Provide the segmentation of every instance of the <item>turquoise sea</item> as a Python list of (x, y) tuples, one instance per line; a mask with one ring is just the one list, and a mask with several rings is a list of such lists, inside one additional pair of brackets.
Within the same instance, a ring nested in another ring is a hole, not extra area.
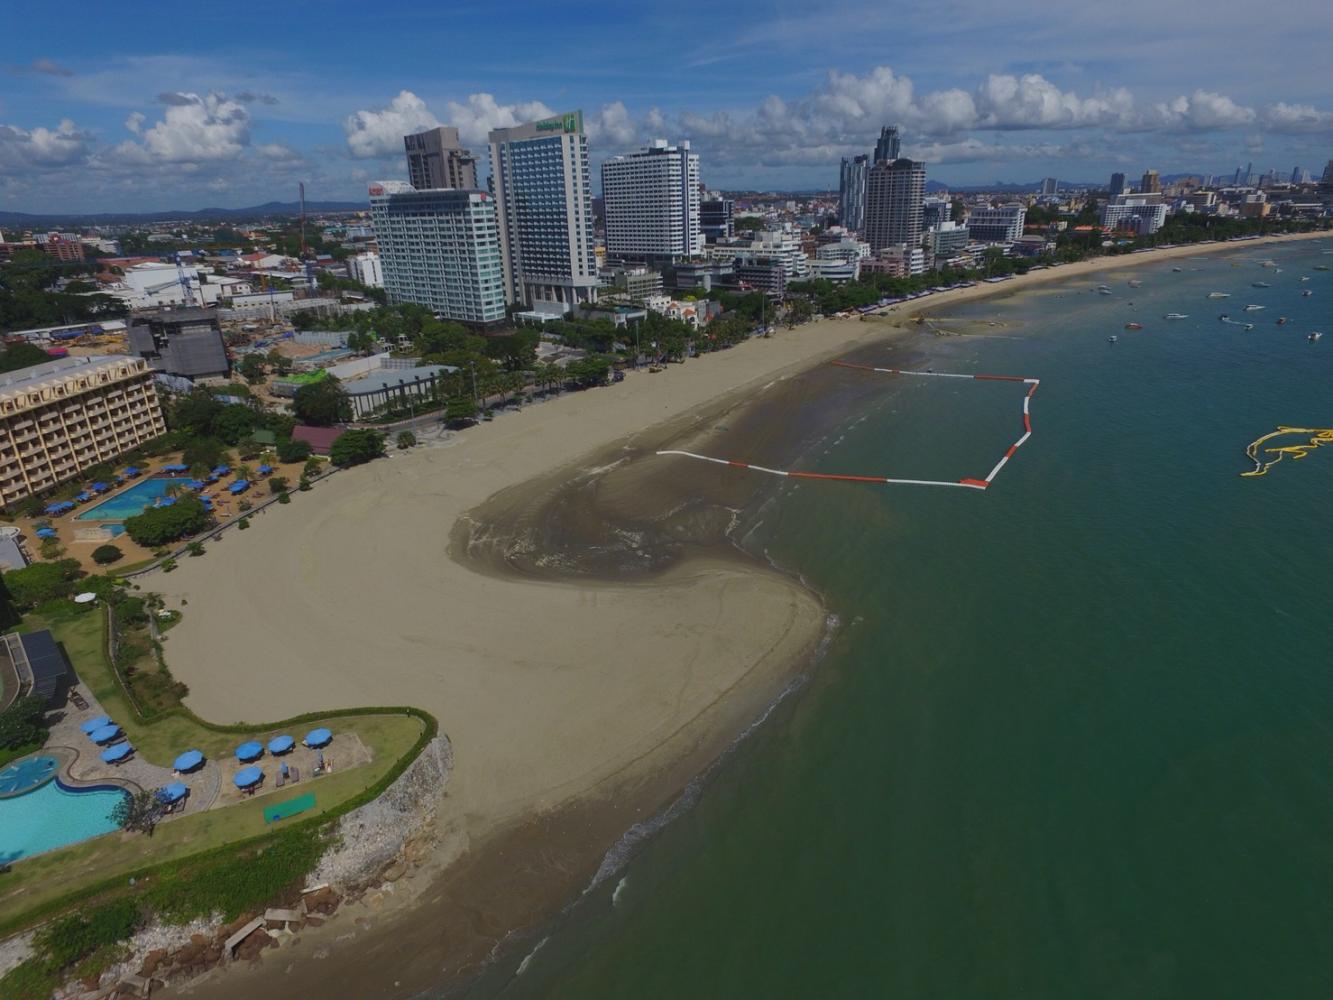
[[(958, 308), (938, 324), (971, 335), (920, 339), (916, 363), (939, 370), (1039, 376), (1032, 409), (1035, 433), (988, 492), (814, 483), (783, 485), (756, 516), (745, 544), (810, 581), (842, 622), (810, 682), (732, 752), (691, 804), (521, 955), (500, 964), (470, 995), (517, 997), (878, 997), (982, 999), (1326, 997), (1333, 993), (1333, 532), (1333, 447), (1278, 464), (1265, 478), (1243, 478), (1246, 443), (1281, 424), (1333, 427), (1333, 335), (1309, 344), (1309, 330), (1333, 331), (1333, 272), (1314, 270), (1333, 240), (1152, 264)], [(883, 399), (848, 419), (801, 464), (823, 470), (933, 478), (981, 477), (1021, 432), (1021, 385), (886, 378)], [(1217, 320), (1257, 303), (1252, 332)]]

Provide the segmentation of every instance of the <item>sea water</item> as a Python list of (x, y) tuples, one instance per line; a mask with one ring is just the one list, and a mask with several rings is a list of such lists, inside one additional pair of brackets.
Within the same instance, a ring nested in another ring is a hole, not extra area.
[[(1333, 605), (1328, 598), (1333, 446), (1279, 464), (1264, 478), (1244, 478), (1246, 444), (1281, 424), (1333, 427), (1333, 336), (1310, 344), (1307, 332), (1333, 328), (1333, 273), (1314, 270), (1324, 246), (1304, 244), (1137, 266), (955, 308), (937, 326), (968, 335), (922, 340), (925, 367), (1040, 377), (1032, 408), (1035, 433), (987, 491), (810, 483), (783, 485), (749, 527), (748, 546), (808, 580), (843, 623), (809, 685), (736, 750), (688, 809), (570, 912), (516, 977), (517, 958), (472, 991), (474, 995), (581, 997), (1215, 998), (1328, 996), (1333, 972), (1329, 917), (1333, 879)], [(1021, 385), (925, 380), (898, 383), (808, 454), (803, 465), (829, 471), (941, 478), (983, 475), (1021, 432)], [(1251, 332), (1217, 320), (1222, 311), (1256, 324)]]

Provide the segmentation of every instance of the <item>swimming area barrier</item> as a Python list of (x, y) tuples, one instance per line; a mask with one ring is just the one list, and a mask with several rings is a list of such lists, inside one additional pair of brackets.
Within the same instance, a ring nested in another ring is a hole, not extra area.
[(732, 459), (721, 458), (675, 449), (656, 451), (657, 456), (680, 456), (725, 466), (787, 478), (914, 486), (958, 487), (985, 491), (1021, 446), (1026, 443), (1033, 433), (1030, 411), (1030, 401), (1040, 385), (1040, 380), (1022, 376), (950, 373), (882, 368), (836, 360), (830, 363), (838, 367), (891, 376), (923, 377), (1023, 383), (1029, 386), (1022, 403), (1023, 434), (1009, 448), (984, 478), (966, 477), (953, 481), (914, 479), (871, 474), (824, 473), (811, 471), (774, 469)]
[[(1240, 473), (1241, 477), (1257, 477), (1266, 475), (1269, 469), (1287, 456), (1295, 460), (1304, 458), (1313, 450), (1323, 445), (1333, 443), (1333, 428), (1306, 428), (1286, 426), (1279, 426), (1276, 430), (1262, 436), (1251, 443), (1246, 449), (1246, 454), (1255, 464), (1254, 469)], [(1289, 445), (1263, 449), (1266, 454), (1276, 456), (1266, 460), (1260, 456), (1260, 450), (1264, 444), (1272, 439), (1290, 435), (1309, 435), (1308, 444)]]

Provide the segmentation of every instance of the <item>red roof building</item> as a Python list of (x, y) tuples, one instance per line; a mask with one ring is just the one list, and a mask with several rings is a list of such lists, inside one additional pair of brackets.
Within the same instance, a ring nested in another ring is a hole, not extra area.
[(328, 455), (333, 441), (343, 433), (343, 429), (336, 427), (322, 427), (299, 425), (292, 430), (292, 441), (303, 441), (309, 444), (313, 452), (323, 455)]

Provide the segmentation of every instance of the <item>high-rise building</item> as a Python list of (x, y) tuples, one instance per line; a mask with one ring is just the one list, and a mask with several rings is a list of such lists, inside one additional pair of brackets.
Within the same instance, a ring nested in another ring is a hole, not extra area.
[(700, 202), (701, 229), (706, 243), (715, 243), (734, 239), (734, 200), (717, 197), (711, 197)]
[(925, 163), (900, 158), (892, 161), (877, 160), (868, 172), (865, 220), (863, 234), (875, 252), (895, 245), (906, 245), (915, 249), (919, 243), (922, 230), (922, 207), (925, 179)]
[(1154, 198), (1140, 194), (1126, 194), (1110, 200), (1102, 209), (1101, 225), (1104, 230), (1129, 229), (1140, 235), (1149, 235), (1158, 231), (1164, 223), (1167, 215), (1167, 205), (1159, 198)]
[(85, 356), (64, 358), (0, 375), (0, 500), (4, 507), (68, 480), (92, 466), (113, 461), (116, 457), (166, 432), (166, 424), (157, 399), (153, 371), (144, 359), (120, 356)]
[(1116, 172), (1111, 175), (1111, 179), (1109, 187), (1109, 197), (1115, 197), (1126, 192), (1127, 189), (1126, 176), (1123, 172)]
[(1040, 192), (1042, 196), (1055, 196), (1058, 192), (1058, 178), (1047, 177), (1041, 183), (1041, 188)]
[(922, 223), (923, 229), (937, 229), (952, 218), (952, 203), (949, 198), (939, 197), (924, 197), (922, 207)]
[(484, 326), (505, 320), (506, 308), (495, 203), (488, 191), (451, 189), (416, 190), (402, 181), (382, 181), (369, 185), (371, 212), (379, 248), (383, 282), (390, 304), (412, 302), (424, 305), (442, 318)]
[(996, 208), (974, 208), (969, 215), (966, 223), (969, 236), (972, 240), (983, 242), (999, 242), (1012, 243), (1023, 235), (1026, 207), (1019, 204), (1011, 204)]
[(351, 278), (363, 285), (376, 288), (383, 287), (383, 275), (380, 255), (370, 251), (350, 257), (347, 262)]
[(855, 232), (861, 231), (864, 225), (866, 182), (870, 159), (865, 155), (858, 155), (851, 159), (843, 158), (841, 162), (839, 200), (839, 220), (844, 227)]
[(409, 183), (418, 190), (449, 188), (477, 189), (476, 159), (469, 151), (461, 147), (458, 128), (443, 126), (403, 137), (408, 165)]
[(873, 157), (873, 163), (896, 161), (900, 156), (900, 136), (896, 126), (883, 126), (880, 135), (875, 147)]
[(1333, 158), (1327, 164), (1322, 174), (1319, 184), (1320, 197), (1325, 206), (1326, 210), (1333, 210)]
[(1295, 185), (1311, 183), (1311, 177), (1309, 171), (1299, 166), (1293, 168), (1289, 183)]
[(688, 141), (672, 147), (665, 139), (658, 139), (641, 151), (609, 158), (602, 164), (602, 189), (604, 208), (606, 254), (612, 258), (669, 263), (703, 253), (704, 240), (701, 225), (698, 155), (691, 152)]
[(506, 295), (510, 302), (522, 302), (541, 312), (567, 312), (577, 304), (595, 302), (598, 275), (594, 252), (594, 233), (588, 147), (581, 110), (489, 133), (491, 184), (497, 203), (501, 257)]
[(1161, 186), (1159, 172), (1154, 169), (1149, 169), (1143, 174), (1140, 187), (1139, 193), (1146, 194), (1161, 193)]

